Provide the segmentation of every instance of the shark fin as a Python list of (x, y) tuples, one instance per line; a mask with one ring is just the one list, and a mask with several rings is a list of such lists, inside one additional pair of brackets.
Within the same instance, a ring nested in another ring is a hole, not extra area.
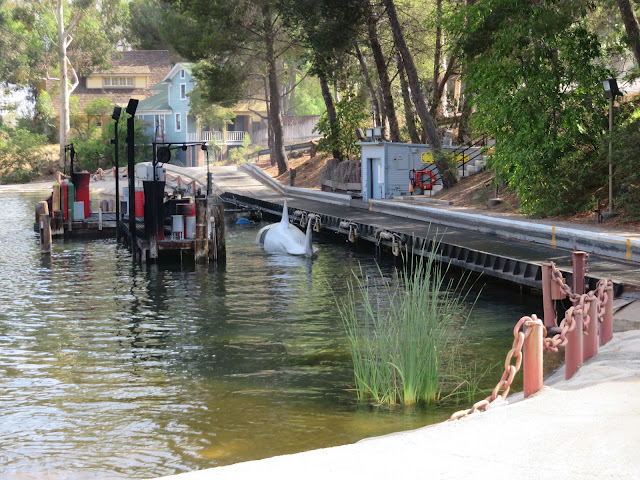
[(281, 223), (289, 225), (289, 219), (288, 212), (287, 201), (285, 197), (282, 214)]

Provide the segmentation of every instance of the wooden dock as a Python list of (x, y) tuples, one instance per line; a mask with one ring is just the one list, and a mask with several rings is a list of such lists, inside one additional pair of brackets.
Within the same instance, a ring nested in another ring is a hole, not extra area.
[(88, 218), (64, 221), (62, 212), (58, 210), (49, 215), (49, 201), (40, 201), (36, 208), (34, 230), (40, 234), (41, 246), (41, 254), (51, 254), (52, 239), (61, 238), (66, 239), (87, 239), (116, 238), (119, 232), (119, 240), (131, 248), (133, 255), (143, 263), (150, 261), (160, 261), (165, 257), (188, 254), (198, 263), (206, 263), (212, 261), (224, 261), (226, 254), (226, 246), (223, 203), (219, 197), (208, 197), (185, 198), (181, 204), (195, 204), (195, 227), (191, 235), (185, 235), (186, 228), (181, 228), (179, 232), (172, 232), (172, 224), (166, 225), (168, 215), (163, 203), (160, 211), (149, 214), (160, 219), (158, 229), (146, 228), (144, 217), (136, 218), (134, 232), (130, 227), (129, 218), (125, 215), (118, 221), (114, 212), (105, 213), (101, 211), (91, 214)]

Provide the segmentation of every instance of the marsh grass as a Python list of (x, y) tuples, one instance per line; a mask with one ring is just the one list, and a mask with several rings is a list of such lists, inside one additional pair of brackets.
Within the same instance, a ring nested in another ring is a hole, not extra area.
[[(378, 268), (379, 279), (368, 276), (361, 269), (348, 284), (347, 297), (338, 307), (350, 345), (354, 368), (356, 391), (359, 399), (371, 401), (377, 404), (403, 404), (408, 406), (418, 403), (434, 404), (443, 396), (442, 387), (451, 384), (451, 379), (457, 376), (455, 372), (460, 327), (465, 323), (470, 310), (466, 301), (470, 288), (467, 284), (470, 276), (465, 274), (459, 280), (447, 279), (448, 266), (435, 260), (437, 245), (426, 255), (410, 255), (396, 279), (380, 286), (380, 280), (385, 278)], [(452, 387), (453, 392), (464, 389), (458, 384), (467, 381), (469, 389), (473, 385), (465, 379)]]

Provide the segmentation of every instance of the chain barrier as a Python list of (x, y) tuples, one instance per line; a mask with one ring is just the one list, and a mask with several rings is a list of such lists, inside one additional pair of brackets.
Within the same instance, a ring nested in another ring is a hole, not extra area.
[(602, 323), (604, 319), (604, 306), (608, 299), (607, 289), (612, 288), (613, 284), (611, 279), (599, 280), (595, 290), (589, 292), (584, 294), (578, 294), (574, 293), (566, 282), (561, 272), (556, 266), (554, 262), (550, 262), (552, 281), (556, 282), (562, 292), (566, 294), (573, 304), (566, 312), (564, 317), (559, 326), (560, 332), (550, 338), (544, 338), (544, 345), (545, 349), (552, 352), (557, 352), (559, 347), (565, 347), (567, 342), (566, 334), (575, 329), (575, 319), (578, 315), (582, 315), (583, 325), (583, 333), (586, 331), (591, 319), (588, 313), (590, 304), (595, 301), (597, 306), (597, 319), (598, 323)]
[[(522, 327), (530, 327), (541, 322), (534, 313), (531, 317), (527, 316), (521, 318), (515, 326), (513, 331), (514, 339), (511, 350), (508, 352), (505, 360), (504, 371), (501, 378), (489, 396), (482, 400), (477, 402), (469, 409), (459, 411), (452, 414), (449, 420), (456, 420), (481, 410), (486, 410), (488, 406), (499, 398), (504, 400), (507, 396), (516, 373), (520, 370), (522, 363), (522, 349), (525, 339), (532, 330), (529, 328), (522, 332)], [(515, 365), (511, 363), (515, 357)]]
[[(572, 301), (573, 305), (566, 311), (565, 316), (559, 326), (559, 332), (552, 337), (547, 338), (547, 330), (543, 326), (543, 346), (546, 351), (557, 352), (560, 347), (565, 347), (567, 343), (567, 334), (575, 330), (576, 320), (580, 314), (583, 321), (583, 335), (591, 320), (588, 314), (590, 304), (596, 301), (597, 309), (597, 322), (602, 324), (604, 317), (604, 306), (608, 300), (608, 289), (613, 288), (612, 279), (601, 280), (598, 282), (595, 290), (584, 294), (575, 294), (565, 280), (560, 270), (551, 262), (552, 281), (556, 282), (563, 293)], [(486, 410), (495, 401), (499, 398), (503, 400), (507, 397), (514, 377), (520, 369), (522, 362), (522, 348), (525, 339), (530, 333), (533, 325), (542, 323), (535, 314), (530, 317), (526, 316), (521, 318), (514, 328), (514, 341), (511, 349), (507, 354), (505, 362), (505, 368), (501, 378), (489, 396), (477, 402), (469, 409), (458, 411), (452, 414), (449, 420), (456, 420), (481, 410)], [(511, 363), (515, 357), (515, 366)], [(521, 331), (524, 325), (525, 331)]]

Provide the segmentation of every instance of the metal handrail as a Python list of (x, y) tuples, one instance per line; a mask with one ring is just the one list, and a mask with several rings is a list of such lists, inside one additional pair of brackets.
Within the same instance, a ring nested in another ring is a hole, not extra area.
[(465, 165), (476, 159), (484, 154), (484, 149), (477, 150), (477, 152), (473, 155), (469, 155), (467, 159), (465, 159), (465, 152), (471, 149), (476, 147), (481, 144), (486, 148), (487, 136), (486, 134), (482, 134), (479, 138), (467, 145), (463, 145), (458, 148), (452, 152), (455, 158), (458, 154), (462, 154), (463, 161), (462, 162), (462, 175), (464, 178), (465, 172)]

